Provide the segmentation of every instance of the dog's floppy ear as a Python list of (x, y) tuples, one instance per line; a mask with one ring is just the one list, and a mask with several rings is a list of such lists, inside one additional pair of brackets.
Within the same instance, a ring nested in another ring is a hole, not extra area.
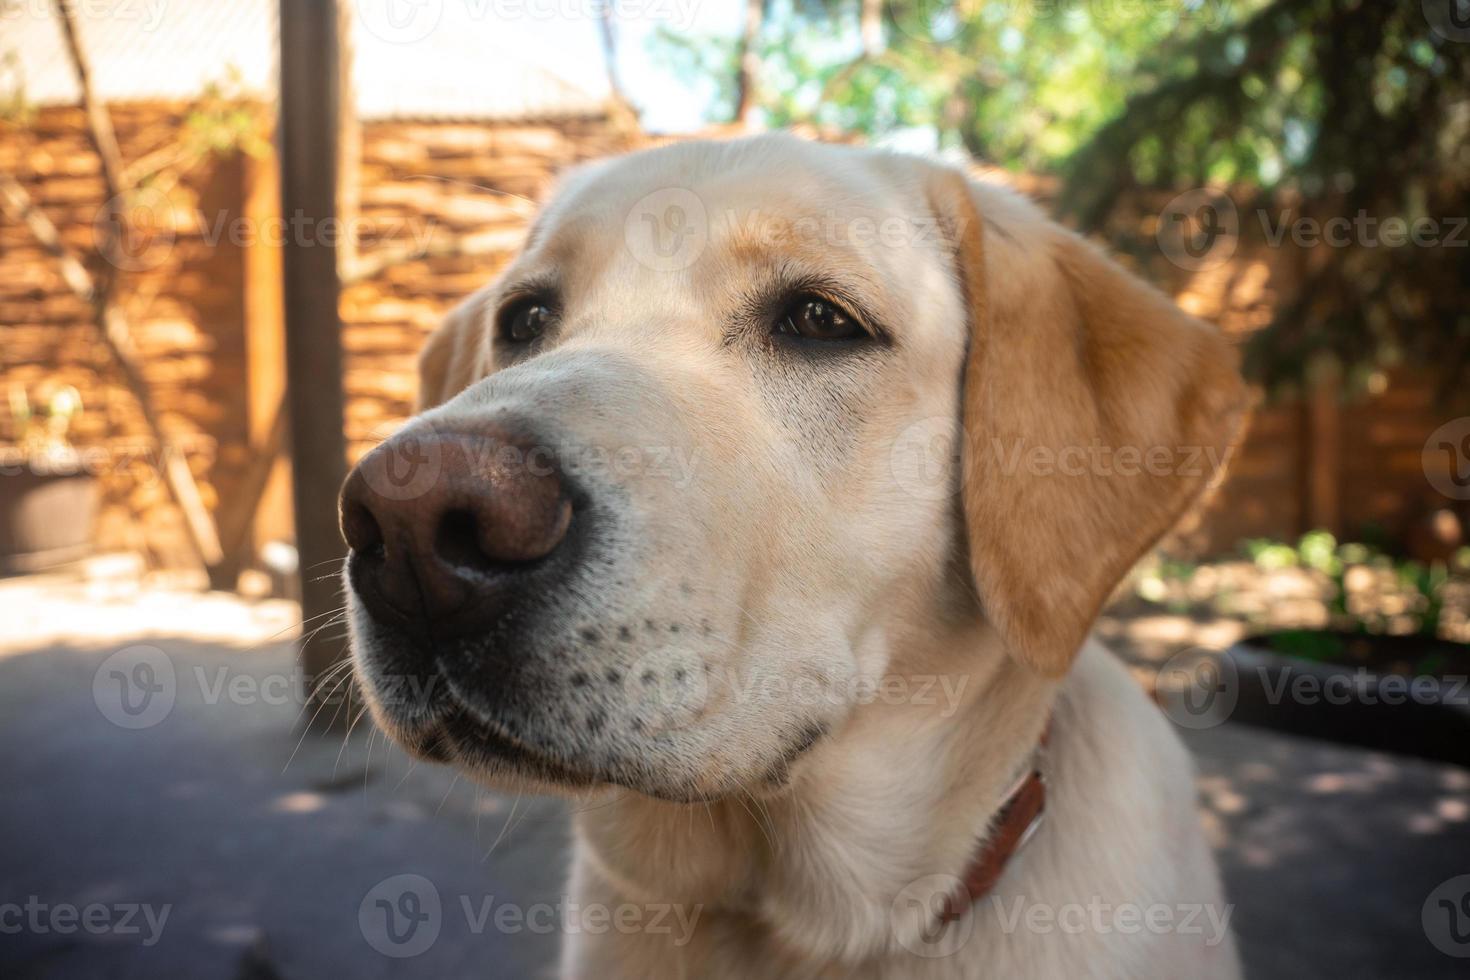
[(449, 313), (444, 322), (431, 334), (418, 358), (419, 385), (414, 410), (416, 414), (447, 401), (487, 373), (489, 364), (488, 329), (483, 325), (477, 297), (473, 297)]
[(957, 273), (970, 314), (970, 342), (963, 382), (962, 498), (971, 572), (984, 611), (1014, 654), (1047, 676), (1065, 673), (1108, 595), (1135, 561), (1160, 538), (1222, 470), (1235, 439), (1247, 398), (1235, 353), (1215, 328), (1182, 312), (1169, 298), (1143, 283), (1075, 234), (1047, 220), (1027, 201), (1000, 187), (970, 181), (955, 171), (938, 171), (929, 182), (931, 205), (953, 237)]

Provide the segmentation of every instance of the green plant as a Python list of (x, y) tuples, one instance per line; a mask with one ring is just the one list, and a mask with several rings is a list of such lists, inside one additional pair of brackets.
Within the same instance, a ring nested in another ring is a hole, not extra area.
[(1338, 542), (1334, 535), (1324, 530), (1315, 530), (1308, 532), (1301, 537), (1296, 549), (1302, 566), (1331, 575), (1340, 574), (1343, 564), (1338, 555)]
[(1333, 592), (1326, 600), (1331, 619), (1349, 632), (1376, 633), (1384, 629), (1384, 614), (1375, 608), (1354, 611), (1349, 583), (1355, 569), (1371, 571), (1370, 581), (1381, 581), (1386, 575), (1400, 594), (1407, 594), (1417, 634), (1432, 637), (1438, 636), (1445, 606), (1446, 585), (1457, 575), (1470, 574), (1470, 548), (1462, 549), (1450, 563), (1437, 562), (1429, 565), (1384, 554), (1378, 547), (1362, 542), (1339, 543), (1332, 533), (1318, 529), (1304, 534), (1295, 546), (1265, 538), (1243, 541), (1242, 550), (1260, 570), (1270, 572), (1290, 568), (1301, 568), (1319, 573), (1329, 581)]
[(1245, 553), (1256, 566), (1264, 571), (1272, 571), (1298, 566), (1299, 558), (1297, 550), (1288, 545), (1268, 539), (1248, 539), (1243, 546)]
[(1291, 629), (1272, 632), (1267, 639), (1269, 646), (1277, 652), (1293, 657), (1320, 662), (1331, 662), (1340, 659), (1346, 648), (1342, 639), (1336, 635), (1314, 630)]
[(0, 52), (0, 120), (19, 126), (28, 126), (34, 116), (35, 110), (27, 95), (25, 82), (18, 53), (14, 51)]
[(39, 455), (72, 450), (69, 434), (72, 425), (82, 411), (82, 401), (79, 393), (75, 387), (67, 385), (55, 388), (39, 412), (33, 407), (25, 389), (13, 386), (8, 394), (16, 440), (28, 455)]
[(222, 80), (208, 84), (186, 114), (181, 134), (181, 142), (191, 157), (201, 158), (210, 154), (225, 155), (237, 151), (258, 159), (268, 155), (271, 149), (260, 106), (245, 95), (243, 82), (239, 70), (231, 66)]
[(1441, 562), (1434, 562), (1428, 565), (1414, 561), (1406, 561), (1397, 569), (1398, 579), (1402, 586), (1417, 593), (1418, 599), (1417, 605), (1420, 609), (1418, 633), (1428, 636), (1437, 636), (1444, 608), (1444, 587), (1450, 578), (1447, 566)]

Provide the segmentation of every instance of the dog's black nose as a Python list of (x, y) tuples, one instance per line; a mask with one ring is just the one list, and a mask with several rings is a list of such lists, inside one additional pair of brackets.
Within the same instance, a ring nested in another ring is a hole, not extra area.
[(351, 550), (349, 568), (353, 586), (371, 614), (380, 619), (430, 622), (437, 636), (471, 630), (500, 614), (526, 574), (551, 555), (565, 539), (574, 511), (553, 453), (493, 427), (444, 431), (412, 424), (367, 454), (350, 473), (340, 496), (341, 531)]

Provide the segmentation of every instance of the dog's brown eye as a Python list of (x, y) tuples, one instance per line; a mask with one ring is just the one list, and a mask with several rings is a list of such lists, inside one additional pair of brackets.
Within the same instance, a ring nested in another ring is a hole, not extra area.
[(799, 297), (790, 305), (777, 322), (776, 333), (818, 341), (835, 341), (856, 339), (865, 335), (863, 328), (842, 308), (821, 297), (808, 295)]
[(525, 300), (506, 309), (501, 315), (499, 332), (502, 339), (515, 343), (527, 343), (541, 336), (552, 319), (552, 310), (540, 300)]

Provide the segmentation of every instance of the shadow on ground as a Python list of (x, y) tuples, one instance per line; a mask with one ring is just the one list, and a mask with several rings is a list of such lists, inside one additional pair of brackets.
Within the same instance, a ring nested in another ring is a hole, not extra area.
[[(35, 594), (0, 583), (0, 618), (19, 626), (0, 642), (0, 842), (0, 909), (19, 907), (23, 926), (0, 937), (0, 976), (315, 980), (326, 977), (526, 977), (547, 974), (556, 958), (567, 841), (565, 810), (549, 800), (511, 800), (467, 784), (445, 768), (415, 764), (361, 724), (349, 739), (297, 739), (301, 711), (290, 642), (278, 640), (235, 599), (178, 600), (198, 621), (188, 636), (149, 637), (151, 630), (185, 621), (134, 596), (109, 605), (80, 599), (42, 609)], [(1420, 914), (1436, 885), (1470, 870), (1470, 775), (1464, 771), (1226, 725), (1182, 733), (1197, 757), (1204, 819), (1220, 854), (1244, 956), (1253, 978), (1464, 977), (1464, 965), (1433, 946)]]
[[(293, 735), (300, 712), (289, 644), (250, 651), (183, 640), (152, 640), (115, 658), (115, 649), (60, 647), (0, 659), (0, 901), (22, 904), (25, 924), (18, 934), (0, 937), (0, 977), (245, 978), (534, 976), (554, 960), (558, 940), (552, 915), (529, 912), (539, 902), (554, 908), (561, 899), (566, 822), (560, 807), (543, 799), (514, 802), (457, 780), (444, 768), (417, 765), (367, 729), (367, 721), (346, 741)], [(145, 709), (137, 686), (130, 693), (143, 728), (120, 728), (115, 683), (140, 663), (171, 664), (173, 681), (156, 669), (145, 679), (158, 692)], [(386, 879), (422, 875), (440, 903), (435, 920), (425, 919), (426, 887), (377, 889)], [(421, 929), (417, 942), (383, 942), (383, 928)], [(520, 925), (496, 918), (503, 904), (520, 908)], [(430, 930), (435, 940), (411, 959), (391, 955), (420, 946)], [(171, 685), (173, 705), (155, 721)]]

